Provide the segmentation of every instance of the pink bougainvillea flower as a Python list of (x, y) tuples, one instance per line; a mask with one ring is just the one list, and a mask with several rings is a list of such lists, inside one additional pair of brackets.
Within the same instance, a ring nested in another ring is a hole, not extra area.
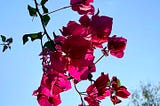
[[(93, 51), (91, 50), (87, 50), (86, 54), (82, 57), (80, 58), (72, 58), (70, 59), (70, 63), (68, 65), (68, 71), (70, 75), (74, 78), (75, 82), (76, 83), (82, 80), (86, 80), (87, 79), (89, 74), (96, 71), (95, 64), (93, 63), (94, 59)], [(83, 54), (78, 54), (81, 55)]]
[(71, 85), (69, 80), (67, 79), (68, 77), (63, 74), (62, 74), (55, 72), (54, 72), (49, 71), (44, 73), (42, 78), (40, 87), (36, 90), (33, 93), (34, 96), (37, 96), (38, 104), (39, 102), (40, 106), (51, 106), (52, 103), (54, 106), (58, 106), (61, 102), (60, 97), (60, 93), (68, 90), (71, 89)]
[(63, 74), (59, 74), (59, 76), (55, 77), (55, 75), (53, 74), (49, 74), (49, 78), (52, 80), (53, 80), (51, 84), (51, 88), (52, 94), (56, 95), (60, 93), (68, 90), (71, 89), (71, 85), (70, 81), (69, 81), (67, 76)]
[(40, 105), (41, 106), (52, 106), (50, 105), (58, 106), (61, 102), (60, 95), (58, 94), (59, 95), (55, 95), (51, 94), (50, 87), (50, 83), (47, 81), (49, 80), (44, 78), (46, 77), (45, 74), (42, 78), (41, 84), (39, 88), (32, 93), (34, 94), (32, 95), (37, 96), (37, 100)]
[(84, 100), (88, 102), (89, 106), (99, 106), (99, 102), (101, 102), (97, 99), (98, 95), (98, 91), (94, 85), (93, 84), (89, 86), (86, 91), (88, 95), (86, 96), (85, 96)]
[(76, 21), (70, 21), (67, 25), (67, 27), (63, 27), (62, 31), (61, 31), (64, 37), (65, 36), (81, 36), (85, 38), (87, 40), (91, 42), (94, 47), (98, 47), (102, 48), (102, 44), (107, 41), (112, 29), (112, 18), (105, 16), (99, 16), (98, 14), (91, 16), (91, 19), (86, 15), (81, 16), (79, 20), (80, 24), (75, 22)]
[(37, 100), (40, 106), (51, 106), (51, 102), (50, 104), (48, 97), (45, 95), (40, 94), (38, 95), (37, 96)]
[(90, 25), (91, 19), (87, 16), (89, 15), (84, 15), (80, 17), (79, 21), (81, 24), (82, 25), (86, 27), (88, 27)]
[(72, 10), (76, 11), (80, 14), (82, 15), (83, 14), (92, 14), (93, 16), (94, 12), (94, 7), (90, 4), (94, 1), (92, 0), (71, 0), (70, 3), (72, 7)]
[(118, 88), (116, 92), (116, 95), (122, 98), (128, 98), (128, 97), (130, 94), (125, 86), (122, 86), (118, 87)]
[(97, 88), (98, 92), (98, 96), (102, 96), (99, 98), (105, 98), (105, 96), (109, 96), (111, 94), (107, 91), (109, 90), (105, 88), (107, 88), (108, 85), (109, 87), (110, 81), (108, 75), (109, 74), (106, 74), (102, 73), (100, 77), (98, 77), (94, 83), (94, 86)]
[(93, 43), (96, 47), (100, 47), (100, 48), (102, 47), (102, 43), (107, 42), (107, 40), (111, 32), (112, 28), (112, 21), (113, 19), (109, 17), (105, 16), (100, 16), (96, 14), (97, 15), (92, 16), (92, 19), (90, 25), (90, 32), (92, 36), (91, 37), (91, 42), (93, 42)]
[(100, 102), (99, 104), (100, 101), (99, 101), (94, 98), (90, 96), (86, 96), (85, 98), (84, 96), (84, 100), (88, 102), (89, 105), (87, 106), (100, 106)]
[(102, 75), (96, 79), (96, 81), (87, 88), (86, 93), (88, 94), (85, 98), (86, 101), (88, 102), (89, 106), (99, 106), (100, 99), (101, 100), (105, 99), (105, 97), (110, 96), (110, 89), (107, 88), (108, 85), (109, 87), (109, 81), (110, 83), (109, 79), (108, 74), (103, 74), (102, 72)]
[(68, 59), (62, 54), (63, 53), (59, 51), (63, 51), (60, 49), (62, 49), (61, 44), (55, 44), (60, 46), (60, 47), (55, 49), (58, 49), (54, 52), (47, 49), (48, 50), (45, 50), (41, 53), (43, 62), (42, 61), (43, 65), (43, 71), (53, 71), (53, 70), (58, 72), (61, 73), (65, 73), (66, 71), (66, 66), (67, 68)]
[(47, 96), (42, 94), (40, 94), (37, 96), (37, 100), (40, 106), (53, 106), (51, 105), (58, 106), (61, 102), (60, 95), (54, 95), (50, 97)]
[(118, 97), (124, 98), (128, 98), (130, 94), (126, 87), (125, 86), (121, 86), (120, 83), (119, 79), (116, 78), (118, 77), (113, 77), (111, 83), (111, 94), (112, 92), (110, 99), (111, 97), (111, 102), (112, 100), (113, 104), (117, 104), (121, 102), (121, 101)]
[(110, 98), (112, 102), (114, 105), (122, 102), (121, 101), (121, 100), (116, 97), (118, 96), (110, 96)]
[(89, 48), (90, 49), (91, 48), (90, 44), (91, 43), (83, 38), (84, 37), (78, 36), (72, 36), (70, 37), (66, 40), (65, 41), (63, 47), (62, 45), (62, 49), (66, 54), (68, 56), (72, 59), (79, 59), (84, 58)]
[(63, 36), (71, 36), (69, 35), (76, 36), (86, 36), (86, 28), (79, 24), (74, 21), (69, 21), (69, 22), (66, 27), (63, 27), (61, 33), (62, 31)]
[(83, 66), (80, 67), (71, 65), (69, 65), (68, 70), (70, 74), (74, 79), (74, 82), (77, 83), (82, 80), (86, 80), (87, 79), (89, 74), (93, 72), (95, 72), (95, 65), (94, 64), (92, 65), (85, 66), (81, 67)]
[(56, 36), (54, 40), (55, 44), (55, 48), (57, 52), (62, 53), (63, 52), (62, 49), (62, 45), (65, 43), (63, 42), (67, 39), (63, 36)]
[[(84, 97), (85, 101), (87, 101), (89, 105), (90, 106), (99, 106), (101, 100), (105, 99), (105, 97), (110, 96), (110, 91), (105, 88), (100, 90), (104, 90), (102, 91), (98, 91), (94, 84), (93, 84), (89, 86), (86, 91), (88, 95), (86, 97), (85, 95), (85, 99)], [(99, 93), (99, 92), (104, 92), (100, 94)]]
[(60, 73), (65, 73), (66, 72), (66, 68), (65, 70), (68, 60), (61, 54), (63, 53), (57, 52), (52, 52), (50, 55), (50, 60), (51, 64), (50, 65), (52, 69), (59, 72)]
[(127, 39), (121, 37), (117, 37), (116, 35), (113, 36), (108, 39), (108, 48), (110, 52), (110, 54), (116, 57), (121, 58), (123, 57), (125, 48), (126, 47)]
[(95, 87), (100, 91), (102, 89), (106, 88), (110, 83), (109, 77), (108, 74), (106, 74), (102, 73), (100, 77), (98, 77), (94, 83)]

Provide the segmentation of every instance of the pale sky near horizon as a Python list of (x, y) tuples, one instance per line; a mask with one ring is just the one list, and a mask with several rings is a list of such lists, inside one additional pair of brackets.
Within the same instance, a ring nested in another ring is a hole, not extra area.
[[(160, 81), (160, 61), (159, 63), (160, 57), (160, 1), (158, 0), (95, 0), (94, 6), (95, 4), (96, 9), (100, 8), (100, 15), (105, 15), (109, 16), (113, 18), (113, 26), (112, 35), (116, 34), (116, 35), (125, 37), (128, 40), (124, 58), (120, 59), (110, 56), (101, 60), (97, 65), (97, 72), (94, 74), (96, 79), (101, 72), (109, 73), (109, 77), (116, 76), (121, 80), (122, 85), (125, 85), (131, 93), (135, 88), (138, 88), (140, 81), (145, 82), (150, 82), (155, 84)], [(0, 35), (3, 34), (9, 37), (13, 37), (14, 41), (12, 45), (12, 51), (7, 50), (5, 53), (0, 52), (0, 71), (1, 75), (0, 80), (0, 98), (1, 106), (38, 106), (36, 99), (36, 97), (32, 96), (32, 91), (38, 88), (41, 78), (41, 74), (42, 74), (40, 57), (38, 56), (41, 50), (40, 45), (38, 41), (33, 42), (29, 42), (25, 45), (22, 44), (22, 38), (23, 34), (35, 32), (39, 32), (42, 28), (37, 17), (32, 22), (32, 18), (29, 15), (27, 9), (27, 4), (34, 5), (32, 0), (1, 0), (0, 7)], [(49, 33), (52, 33), (52, 30), (59, 34), (58, 29), (59, 29), (66, 25), (69, 20), (78, 20), (79, 16), (76, 12), (73, 12), (69, 9), (65, 9), (67, 10), (60, 11), (51, 15), (53, 17), (51, 21), (48, 26)], [(67, 93), (63, 93), (62, 96), (63, 103), (59, 106), (77, 106), (80, 102), (80, 97), (72, 90)], [(69, 0), (60, 1), (58, 0), (48, 0), (51, 2), (47, 5), (53, 10), (69, 4)], [(113, 106), (108, 97), (107, 99), (103, 101), (101, 106)], [(116, 106), (126, 106), (128, 100), (123, 100), (122, 104)], [(80, 88), (85, 88), (85, 83), (83, 84), (79, 84)], [(100, 52), (96, 52), (96, 57), (100, 56)]]

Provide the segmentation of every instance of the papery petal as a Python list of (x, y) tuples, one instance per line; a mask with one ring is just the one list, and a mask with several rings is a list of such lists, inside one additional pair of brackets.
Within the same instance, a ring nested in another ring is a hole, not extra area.
[(118, 96), (110, 96), (110, 98), (112, 102), (114, 105), (122, 102), (121, 101), (121, 100), (116, 97)]
[[(112, 28), (112, 21), (113, 19), (107, 16), (100, 16), (96, 15), (92, 17), (91, 26), (93, 29), (94, 30), (96, 31), (99, 38), (103, 38), (105, 36), (109, 37), (108, 36), (110, 35)], [(104, 33), (104, 35), (99, 35), (102, 33)]]
[(85, 0), (70, 0), (70, 3), (71, 5), (84, 3)]
[(72, 10), (76, 11), (80, 14), (82, 15), (83, 14), (92, 14), (93, 16), (94, 12), (94, 7), (90, 4), (94, 1), (92, 0), (71, 0), (70, 4), (72, 5)]
[(116, 51), (110, 51), (110, 53), (113, 57), (114, 56), (118, 58), (122, 58), (124, 56), (124, 52), (122, 51), (114, 52)]
[(107, 42), (107, 41), (112, 29), (112, 21), (113, 19), (109, 17), (105, 16), (94, 15), (93, 17), (92, 15), (92, 21), (91, 19), (90, 27), (89, 29), (92, 35), (91, 40), (92, 43), (93, 41), (94, 46), (101, 48), (102, 48), (102, 43)]
[(106, 91), (103, 92), (102, 90), (103, 94), (97, 97), (99, 100), (106, 99), (104, 98), (111, 95), (111, 91), (107, 89), (103, 89)]
[(108, 39), (108, 48), (111, 54), (112, 55), (119, 58), (122, 58), (124, 54), (124, 51), (126, 47), (127, 40), (126, 39), (121, 37), (117, 37), (116, 35), (113, 36)]
[(88, 102), (89, 106), (100, 106), (99, 103), (99, 101), (92, 97), (88, 96), (84, 97), (84, 100)]
[(98, 91), (94, 84), (93, 84), (89, 86), (86, 91), (88, 95), (92, 96), (93, 97), (97, 97)]
[(53, 97), (50, 97), (49, 100), (52, 105), (53, 103), (53, 106), (59, 106), (60, 103), (61, 105), (61, 99), (59, 94), (57, 95), (53, 95)]
[(79, 35), (84, 36), (85, 36), (86, 30), (86, 28), (79, 24), (74, 21), (69, 21), (69, 24), (68, 22), (67, 27), (63, 27), (63, 28), (62, 32), (63, 36), (70, 36), (68, 35), (77, 36), (81, 36)]
[(40, 105), (41, 106), (52, 106), (52, 104), (48, 101), (48, 97), (44, 95), (39, 95), (37, 98), (38, 102)]
[(99, 77), (98, 77), (94, 83), (94, 84), (98, 90), (102, 90), (100, 89), (106, 88), (110, 81), (109, 78), (108, 74), (103, 74)]
[(71, 76), (78, 81), (82, 80), (86, 80), (87, 79), (90, 72), (88, 67), (81, 67), (69, 66), (69, 68), (68, 69)]
[(72, 36), (70, 37), (65, 41), (63, 47), (62, 45), (62, 50), (70, 57), (72, 58), (70, 59), (80, 59), (85, 57), (85, 55), (90, 47), (90, 42), (84, 39), (83, 37), (79, 36)]
[(69, 80), (68, 81), (67, 76), (62, 76), (64, 77), (60, 77), (58, 80), (58, 84), (61, 88), (62, 89), (64, 90), (62, 91), (66, 91), (70, 89), (71, 89), (71, 84)]
[(128, 98), (128, 97), (130, 94), (127, 89), (126, 87), (122, 86), (120, 86), (116, 92), (116, 95), (123, 98)]
[(79, 21), (81, 24), (82, 25), (88, 27), (89, 25), (91, 20), (90, 19), (87, 15), (82, 15), (84, 16), (80, 17)]
[(51, 66), (53, 70), (55, 70), (61, 73), (65, 73), (65, 66), (67, 63), (67, 59), (66, 61), (64, 57), (61, 53), (57, 52), (53, 52), (55, 53), (52, 53), (52, 55), (50, 55)]

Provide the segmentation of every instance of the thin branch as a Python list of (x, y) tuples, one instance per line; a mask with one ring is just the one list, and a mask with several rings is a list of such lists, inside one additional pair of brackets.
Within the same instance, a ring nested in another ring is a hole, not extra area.
[(99, 56), (99, 58), (94, 64), (98, 63), (105, 55), (104, 53), (100, 58)]
[(52, 11), (48, 13), (44, 13), (43, 15), (48, 15), (61, 10), (66, 9), (71, 7), (71, 4), (70, 6), (66, 6)]
[(44, 32), (44, 33), (51, 42), (52, 40), (47, 32), (47, 31), (44, 24), (43, 19), (43, 17), (39, 10), (37, 1), (35, 0), (34, 0), (36, 8), (36, 10), (40, 18)]
[(79, 92), (79, 90), (77, 88), (75, 83), (74, 82), (74, 87), (76, 91), (79, 95), (83, 106), (86, 106), (83, 100), (81, 92)]
[(41, 43), (41, 45), (42, 51), (44, 49), (43, 42), (42, 38), (40, 39)]

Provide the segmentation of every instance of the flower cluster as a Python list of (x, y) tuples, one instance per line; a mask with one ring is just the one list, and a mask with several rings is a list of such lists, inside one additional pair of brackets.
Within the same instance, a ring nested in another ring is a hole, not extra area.
[[(110, 96), (111, 100), (114, 104), (120, 103), (122, 101), (117, 97), (127, 98), (130, 94), (125, 87), (120, 85), (119, 81), (115, 76), (110, 81), (108, 74), (101, 73), (101, 76), (94, 81), (91, 76), (93, 72), (96, 72), (96, 65), (94, 58), (95, 58), (94, 53), (95, 49), (98, 48), (102, 50), (103, 55), (107, 56), (110, 54), (116, 57), (121, 58), (123, 57), (127, 41), (124, 37), (118, 37), (115, 35), (111, 37), (110, 36), (112, 28), (113, 18), (106, 16), (100, 16), (99, 11), (95, 14), (94, 8), (92, 4), (93, 0), (70, 0), (70, 5), (71, 3), (72, 10), (77, 11), (80, 15), (79, 22), (73, 21), (69, 21), (68, 24), (61, 29), (61, 34), (63, 35), (56, 36), (52, 43), (52, 49), (47, 48), (46, 46), (40, 54), (42, 56), (43, 72), (41, 83), (38, 89), (33, 92), (33, 95), (37, 96), (38, 103), (42, 106), (58, 106), (61, 102), (60, 93), (71, 89), (71, 82), (73, 82), (76, 86), (80, 81), (85, 80), (91, 81), (92, 84), (87, 88), (84, 99), (88, 104), (90, 106), (100, 106), (100, 101), (104, 99), (105, 97)], [(81, 106), (85, 106), (83, 99)], [(82, 94), (79, 92), (80, 96)]]
[(110, 96), (111, 100), (114, 103), (112, 104), (117, 104), (121, 102), (121, 100), (117, 98), (119, 97), (124, 98), (129, 98), (127, 97), (131, 94), (127, 91), (127, 88), (123, 86), (120, 85), (120, 81), (116, 78), (118, 77), (112, 77), (112, 80), (110, 81), (108, 74), (106, 74), (102, 73), (100, 77), (98, 77), (94, 83), (89, 86), (86, 91), (87, 92), (87, 96), (83, 99), (88, 102), (89, 106), (99, 106), (101, 100), (105, 99), (105, 97)]

